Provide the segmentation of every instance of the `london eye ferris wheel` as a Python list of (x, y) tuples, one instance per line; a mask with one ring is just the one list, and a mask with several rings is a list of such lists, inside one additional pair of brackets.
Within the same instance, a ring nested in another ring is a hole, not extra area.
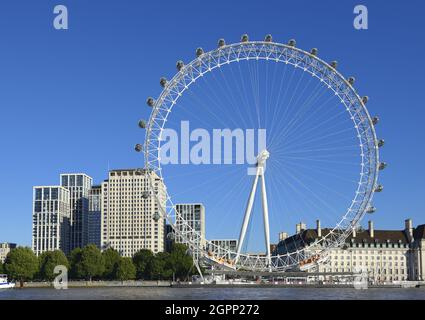
[[(159, 215), (172, 225), (177, 236), (189, 245), (191, 251), (199, 253), (199, 258), (216, 266), (235, 270), (282, 271), (320, 261), (331, 250), (344, 244), (346, 239), (359, 224), (364, 215), (375, 211), (372, 202), (373, 195), (384, 188), (378, 184), (378, 172), (387, 165), (379, 160), (379, 149), (385, 141), (376, 137), (375, 127), (379, 119), (370, 115), (366, 107), (369, 97), (359, 95), (354, 87), (355, 77), (345, 77), (339, 72), (336, 60), (328, 63), (318, 57), (318, 50), (305, 51), (296, 47), (295, 39), (286, 44), (275, 42), (269, 34), (261, 41), (252, 41), (244, 34), (238, 43), (227, 44), (220, 38), (217, 48), (208, 51), (198, 48), (194, 59), (190, 63), (176, 62), (177, 73), (168, 79), (160, 78), (162, 90), (156, 99), (148, 98), (147, 103), (152, 109), (149, 122), (140, 121), (139, 125), (146, 130), (144, 146), (136, 145), (136, 150), (144, 152), (146, 169), (160, 177), (166, 186), (165, 197), (160, 199), (155, 192), (159, 206)], [(254, 155), (254, 162), (238, 161), (238, 147), (233, 148), (229, 156), (220, 144), (218, 159), (216, 153), (199, 147), (200, 138), (204, 138), (203, 145), (213, 145), (216, 139), (208, 134), (219, 129), (227, 129), (234, 134), (232, 138), (242, 137), (245, 148), (240, 153)], [(291, 227), (301, 221), (310, 224), (318, 219), (328, 230), (308, 243), (300, 243), (295, 236), (278, 239), (277, 235), (283, 231), (290, 232)], [(177, 203), (202, 203), (206, 209), (206, 237), (194, 227), (192, 222), (182, 219)], [(178, 163), (164, 162), (164, 157), (174, 150), (165, 149), (164, 131), (172, 129), (179, 135)], [(189, 158), (193, 155), (204, 161), (188, 161), (182, 157), (185, 129), (189, 130), (188, 140)], [(220, 248), (220, 242), (213, 239), (236, 239), (237, 246)], [(271, 244), (281, 241), (284, 248), (273, 250)], [(189, 146), (198, 143), (198, 147), (191, 151)], [(261, 131), (264, 135), (255, 134)]]

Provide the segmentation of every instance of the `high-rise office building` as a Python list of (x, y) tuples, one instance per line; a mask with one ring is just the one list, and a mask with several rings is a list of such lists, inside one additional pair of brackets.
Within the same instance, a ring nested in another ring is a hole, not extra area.
[(33, 213), (32, 236), (32, 248), (36, 255), (38, 255), (46, 251), (61, 250), (66, 254), (69, 253), (70, 247), (69, 239), (70, 223), (70, 191), (60, 186), (37, 186), (33, 188)]
[(69, 190), (70, 192), (70, 207), (71, 211), (70, 222), (71, 227), (70, 234), (70, 250), (79, 247), (83, 247), (83, 222), (84, 216), (88, 214), (89, 206), (88, 195), (92, 185), (92, 178), (85, 174), (81, 173), (75, 174), (61, 174), (61, 186)]
[[(102, 183), (102, 237), (101, 242), (103, 250), (107, 248), (111, 247), (119, 251), (122, 256), (131, 256), (141, 249), (148, 249), (155, 253), (164, 251), (164, 237), (165, 223), (164, 219), (160, 213), (160, 206), (165, 207), (166, 196), (165, 191), (165, 187), (161, 179), (154, 173), (147, 170), (139, 169), (123, 169), (109, 171), (109, 178)], [(151, 191), (149, 178), (153, 178), (154, 189), (152, 193)], [(153, 192), (158, 194), (159, 203), (153, 193)]]
[[(192, 242), (196, 248), (205, 248), (205, 209), (203, 204), (197, 203), (192, 203), (188, 204), (175, 204), (176, 216), (175, 227), (177, 231), (176, 234), (176, 242), (185, 244), (191, 247), (189, 242)], [(200, 256), (199, 250), (194, 250), (193, 255), (194, 259), (198, 260)]]
[(92, 187), (89, 191), (88, 197), (89, 203), (89, 209), (87, 214), (83, 216), (83, 245), (91, 244), (95, 244), (100, 250), (101, 246), (101, 209), (102, 189), (100, 185)]

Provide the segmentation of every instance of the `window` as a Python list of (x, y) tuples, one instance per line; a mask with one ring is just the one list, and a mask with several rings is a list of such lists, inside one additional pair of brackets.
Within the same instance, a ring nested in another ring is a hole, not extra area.
[(42, 200), (42, 190), (41, 188), (37, 188), (35, 191), (35, 200)]
[(58, 198), (58, 188), (52, 188), (51, 191), (51, 199), (53, 200), (57, 200)]
[(82, 175), (78, 175), (77, 178), (77, 186), (83, 186), (83, 177)]
[(49, 198), (50, 189), (48, 188), (44, 188), (43, 190), (43, 194), (44, 200), (48, 200)]

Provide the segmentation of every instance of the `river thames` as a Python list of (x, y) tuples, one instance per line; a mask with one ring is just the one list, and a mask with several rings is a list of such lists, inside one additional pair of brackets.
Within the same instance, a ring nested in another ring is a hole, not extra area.
[(171, 288), (133, 287), (105, 287), (103, 288), (70, 288), (66, 290), (57, 290), (50, 288), (31, 288), (0, 290), (0, 300), (95, 300), (99, 299), (112, 300), (216, 300), (334, 300), (425, 300), (425, 288), (372, 288), (364, 290), (359, 290), (348, 288)]

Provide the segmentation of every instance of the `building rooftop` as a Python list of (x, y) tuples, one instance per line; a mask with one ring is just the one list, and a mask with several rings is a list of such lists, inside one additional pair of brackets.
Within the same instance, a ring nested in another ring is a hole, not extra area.
[[(374, 235), (372, 238), (368, 229), (361, 229), (355, 231), (355, 237), (352, 232), (345, 242), (366, 243), (400, 243), (407, 244), (409, 243), (408, 234), (406, 230), (374, 230)], [(314, 242), (318, 238), (318, 234), (316, 229), (306, 229), (297, 234), (295, 234), (279, 242), (279, 245), (283, 245), (285, 243), (291, 243), (294, 241), (303, 241), (308, 244)], [(421, 239), (425, 239), (425, 225), (420, 225), (413, 229), (413, 236), (415, 240)], [(330, 228), (321, 228), (322, 237), (328, 235), (331, 230)]]

